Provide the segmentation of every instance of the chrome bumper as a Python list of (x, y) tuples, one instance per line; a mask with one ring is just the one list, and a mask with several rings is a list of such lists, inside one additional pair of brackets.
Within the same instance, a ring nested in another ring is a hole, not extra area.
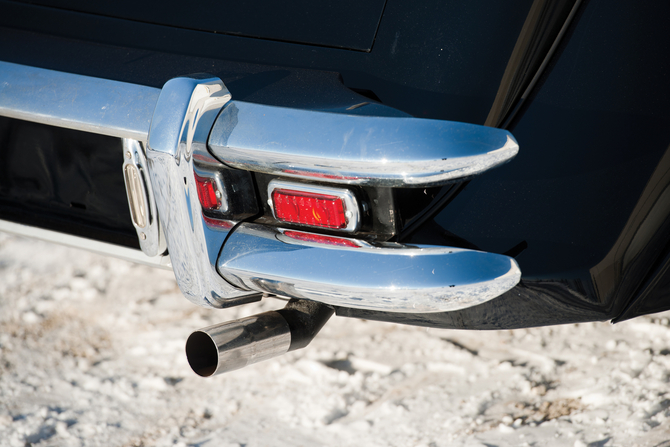
[[(158, 214), (151, 233), (136, 226), (145, 254), (154, 255), (164, 236), (179, 288), (193, 303), (213, 307), (223, 307), (259, 298), (260, 292), (314, 300), (332, 305), (395, 312), (441, 312), (473, 306), (498, 296), (518, 284), (521, 274), (516, 262), (507, 256), (457, 248), (380, 243), (372, 244), (352, 239), (354, 246), (339, 246), (288, 237), (282, 229), (243, 222), (258, 210), (250, 171), (321, 182), (392, 187), (434, 186), (479, 174), (512, 159), (519, 149), (511, 134), (503, 130), (461, 123), (400, 117), (359, 116), (281, 108), (234, 101), (223, 83), (218, 78), (177, 78), (167, 82), (163, 90), (0, 62), (0, 115), (128, 139), (126, 146), (146, 151), (144, 171), (146, 209)], [(217, 166), (226, 172), (225, 196), (230, 207), (223, 210), (223, 218), (214, 222), (203, 214), (197, 195), (194, 174), (199, 162)]]

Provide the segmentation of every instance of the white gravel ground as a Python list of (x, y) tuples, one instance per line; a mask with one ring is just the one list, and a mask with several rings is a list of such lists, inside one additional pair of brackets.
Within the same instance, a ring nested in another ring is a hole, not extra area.
[(282, 306), (277, 299), (223, 311), (200, 309), (182, 298), (171, 273), (53, 245), (0, 234), (0, 446), (346, 446), (660, 446), (670, 447), (670, 329), (667, 312), (614, 325), (598, 323), (497, 332), (436, 330), (334, 317), (309, 348), (231, 373), (204, 380), (191, 372), (183, 354), (183, 343), (193, 329)]

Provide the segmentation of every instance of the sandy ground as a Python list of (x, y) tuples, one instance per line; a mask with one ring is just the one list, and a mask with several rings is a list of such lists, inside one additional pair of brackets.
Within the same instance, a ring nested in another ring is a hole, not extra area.
[(193, 329), (283, 306), (277, 299), (223, 311), (200, 309), (183, 299), (171, 273), (58, 246), (0, 234), (0, 446), (411, 446), (657, 446), (670, 446), (670, 329), (667, 312), (618, 324), (598, 323), (497, 332), (434, 330), (334, 317), (308, 348), (231, 373), (204, 380), (190, 371), (183, 353), (183, 343)]

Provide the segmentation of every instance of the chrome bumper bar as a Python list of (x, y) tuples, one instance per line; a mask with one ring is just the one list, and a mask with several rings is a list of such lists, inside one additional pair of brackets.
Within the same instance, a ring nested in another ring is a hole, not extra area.
[[(137, 231), (148, 254), (154, 254), (164, 235), (175, 275), (182, 292), (195, 303), (219, 308), (259, 298), (261, 292), (314, 300), (338, 306), (397, 312), (442, 312), (472, 306), (496, 297), (518, 284), (521, 274), (515, 261), (507, 256), (449, 247), (367, 243), (353, 239), (341, 246), (289, 237), (282, 229), (241, 222), (258, 210), (249, 170), (323, 182), (392, 187), (435, 186), (478, 174), (514, 158), (519, 148), (512, 136), (503, 130), (468, 124), (410, 118), (361, 116), (290, 109), (233, 101), (222, 81), (215, 78), (175, 78), (159, 89), (0, 62), (0, 115), (139, 141), (134, 150), (146, 149), (147, 190), (154, 190), (145, 209), (157, 209), (159, 225), (149, 233)], [(194, 172), (199, 163), (218, 166), (226, 172), (224, 217), (212, 223), (200, 206)]]
[(14, 118), (54, 126), (123, 138), (128, 138), (144, 142), (147, 138), (153, 112), (161, 90), (145, 86), (90, 77), (31, 67), (4, 62), (0, 62), (0, 116)]

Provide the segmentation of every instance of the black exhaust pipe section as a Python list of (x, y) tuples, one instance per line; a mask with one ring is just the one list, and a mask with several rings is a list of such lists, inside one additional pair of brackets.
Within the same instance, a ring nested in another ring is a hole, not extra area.
[(284, 309), (264, 313), (204, 328), (191, 334), (186, 343), (186, 353), (189, 364), (196, 374), (206, 377), (241, 368), (307, 346), (334, 313), (334, 309), (326, 305), (312, 301), (291, 299)]
[(276, 311), (284, 317), (289, 326), (291, 335), (291, 341), (288, 351), (292, 351), (306, 347), (314, 338), (334, 313), (334, 309), (327, 305), (317, 302), (307, 300), (291, 299), (283, 309)]

